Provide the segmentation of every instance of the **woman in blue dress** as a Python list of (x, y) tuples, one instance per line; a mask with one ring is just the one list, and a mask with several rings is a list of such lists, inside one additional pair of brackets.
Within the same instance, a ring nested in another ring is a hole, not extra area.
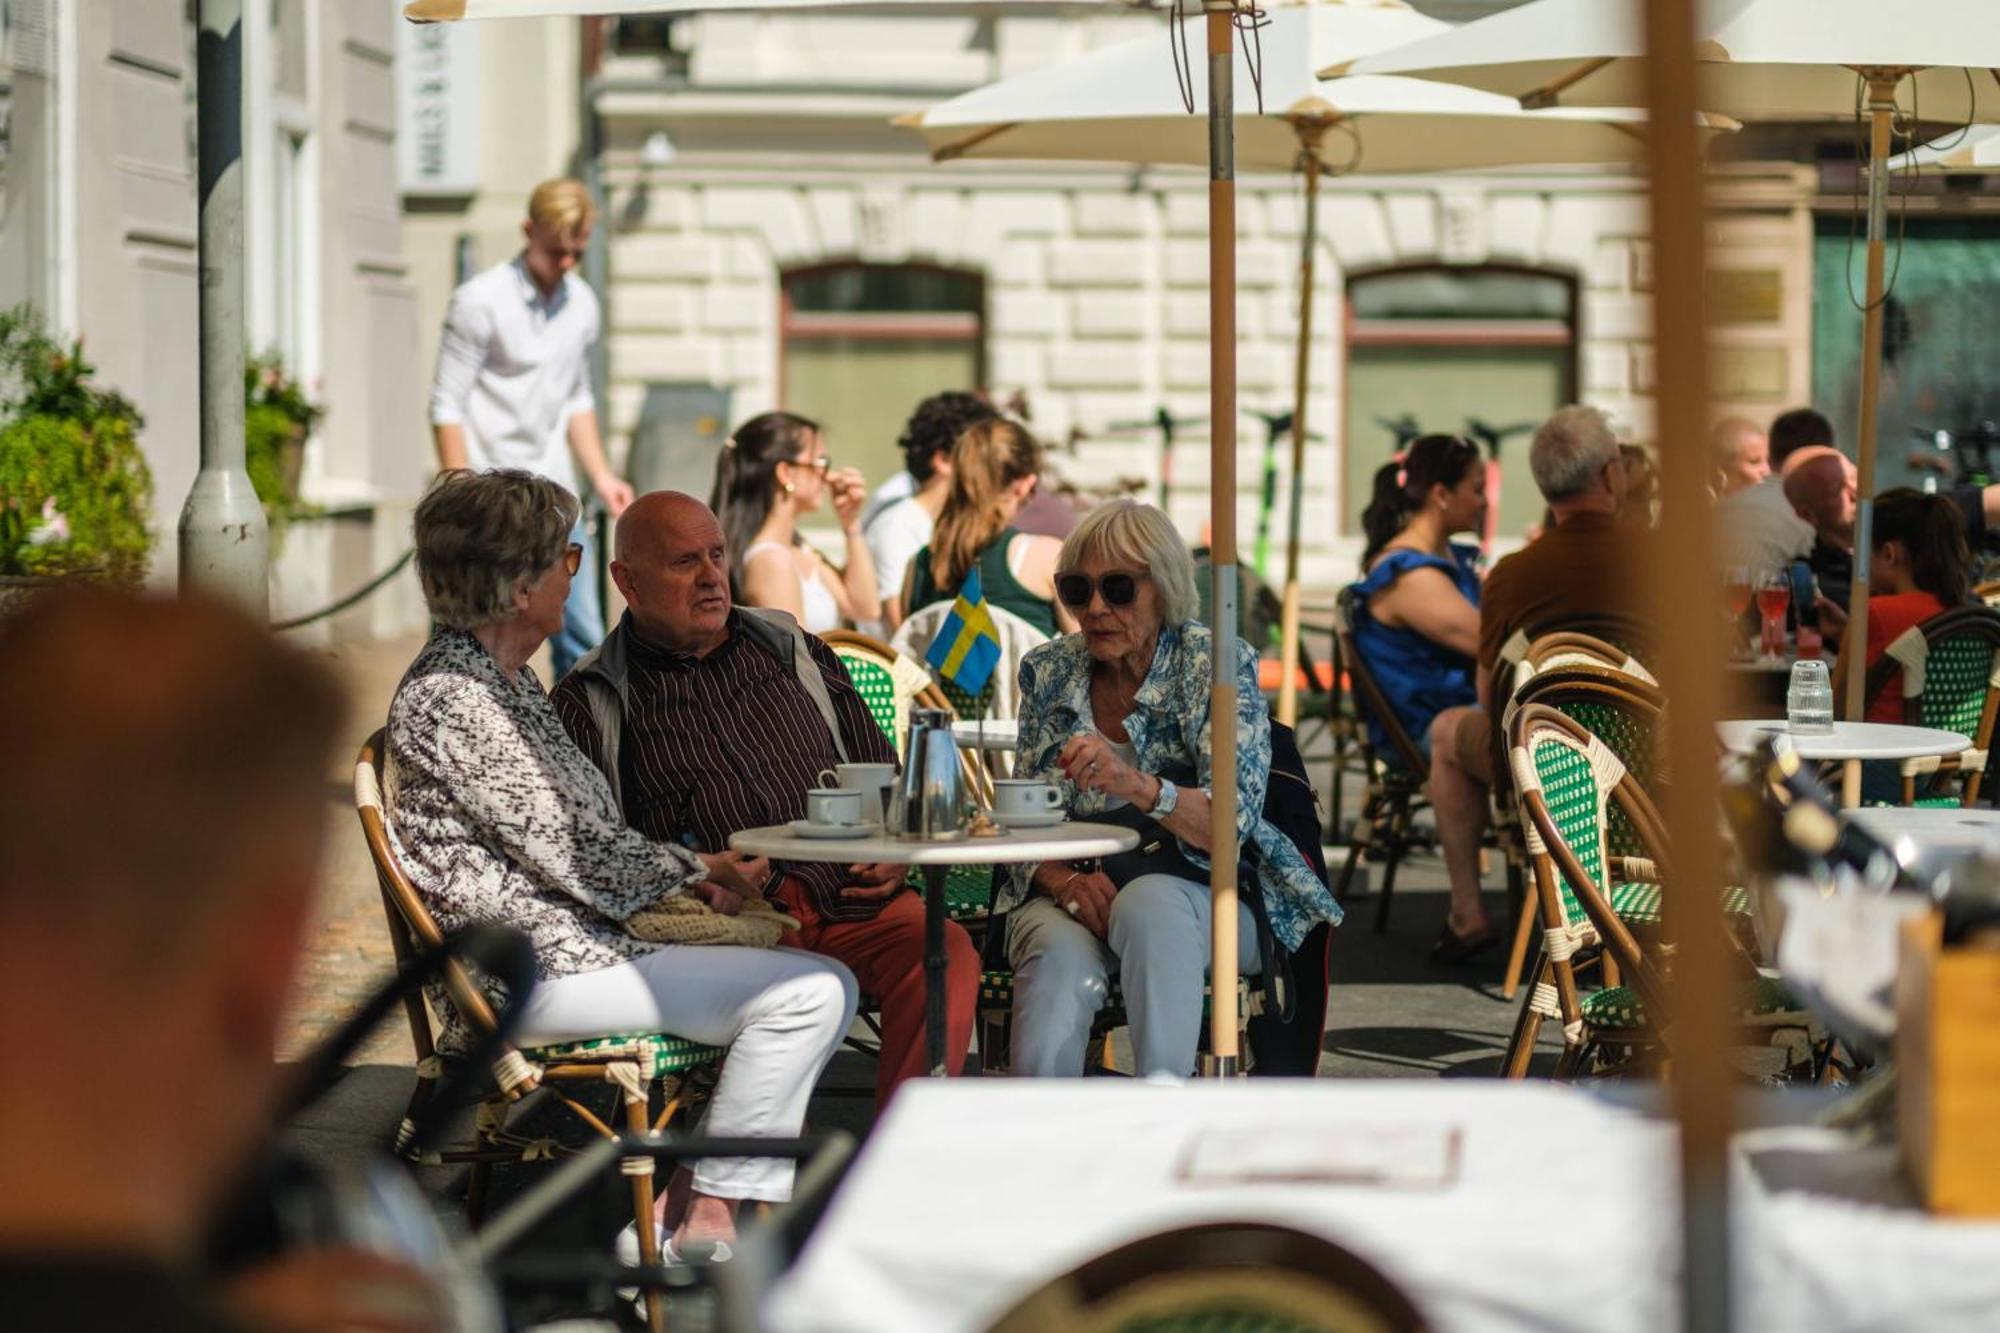
[[(1372, 498), (1361, 519), (1367, 542), (1356, 592), (1355, 646), (1381, 687), (1399, 723), (1432, 762), (1429, 787), (1441, 849), (1453, 887), (1450, 914), (1432, 954), (1441, 961), (1460, 961), (1496, 942), (1499, 935), (1480, 902), (1477, 860), (1487, 812), (1486, 788), (1448, 757), (1456, 755), (1455, 728), (1476, 709), (1475, 671), (1479, 629), (1477, 547), (1450, 542), (1452, 534), (1483, 529), (1486, 507), (1486, 469), (1478, 447), (1463, 438), (1429, 434), (1413, 442), (1401, 463), (1390, 463), (1376, 474)], [(1378, 753), (1394, 754), (1373, 718), (1368, 721)]]

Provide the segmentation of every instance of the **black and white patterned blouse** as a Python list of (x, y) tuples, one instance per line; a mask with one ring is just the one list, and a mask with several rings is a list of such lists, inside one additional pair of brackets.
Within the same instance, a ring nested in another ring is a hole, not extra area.
[[(604, 776), (568, 738), (533, 671), (524, 669), (511, 678), (473, 636), (438, 627), (401, 680), (388, 714), (385, 794), (389, 834), (400, 863), (443, 929), (450, 931), (475, 922), (495, 922), (521, 929), (532, 940), (541, 979), (599, 970), (661, 947), (628, 934), (621, 924), (636, 912), (705, 878), (707, 870), (689, 850), (652, 841), (628, 827)], [(441, 1047), (462, 1048), (467, 1031), (434, 989), (432, 1002), (446, 1021)]]

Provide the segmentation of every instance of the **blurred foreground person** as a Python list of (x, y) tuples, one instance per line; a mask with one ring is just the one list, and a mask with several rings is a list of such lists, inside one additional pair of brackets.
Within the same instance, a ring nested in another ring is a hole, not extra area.
[(430, 1329), (437, 1301), (421, 1274), (360, 1252), (328, 1251), (281, 1260), (225, 1288), (197, 1266), (210, 1214), (267, 1136), (280, 1071), (272, 1055), (316, 893), (329, 754), (345, 708), (337, 683), (312, 656), (280, 644), (240, 611), (200, 597), (178, 601), (63, 590), (0, 622), (0, 1035), (14, 1057), (0, 1063), (0, 1325), (12, 1330)]

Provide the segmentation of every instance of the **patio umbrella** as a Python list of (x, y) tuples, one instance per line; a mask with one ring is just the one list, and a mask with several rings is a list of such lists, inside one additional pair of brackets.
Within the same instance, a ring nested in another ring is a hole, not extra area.
[[(1992, 0), (1706, 0), (1697, 19), (1696, 57), (1702, 73), (1701, 106), (1747, 121), (1849, 120), (1865, 109), (1870, 129), (1866, 291), (1857, 456), (1860, 502), (1847, 651), (1866, 644), (1869, 551), (1882, 339), (1887, 192), (1892, 123), (1898, 116), (1945, 124), (2000, 123), (2000, 15)], [(1416, 75), (1517, 97), (1524, 107), (1630, 105), (1643, 86), (1645, 55), (1639, 0), (1537, 0), (1529, 4), (1393, 50), (1337, 63), (1323, 72)], [(1863, 671), (1849, 671), (1845, 715), (1858, 718), (1863, 710)]]
[[(1300, 315), (1291, 428), (1291, 490), (1280, 660), (1289, 666), (1297, 660), (1302, 476), (1308, 430), (1307, 405), (1318, 186), (1321, 175), (1373, 170), (1403, 172), (1534, 164), (1626, 164), (1644, 156), (1644, 113), (1627, 110), (1524, 112), (1509, 98), (1420, 80), (1374, 77), (1321, 81), (1314, 71), (1334, 60), (1451, 30), (1394, 0), (1338, 0), (1267, 10), (1260, 87), (1238, 85), (1234, 99), (1238, 166), (1304, 175), (1306, 206), (1300, 260)], [(1188, 115), (1167, 32), (1107, 45), (1080, 58), (997, 82), (897, 122), (922, 135), (939, 162), (961, 158), (1108, 161), (1149, 164), (1201, 164), (1207, 157), (1207, 125)], [(1285, 670), (1277, 709), (1281, 722), (1296, 722), (1296, 672)], [(1198, 97), (1206, 80), (1198, 66), (1192, 82)]]
[(861, 8), (893, 10), (912, 16), (924, 13), (944, 15), (1014, 11), (1085, 11), (1124, 8), (1138, 10), (1148, 7), (1148, 0), (408, 0), (403, 9), (404, 18), (414, 22), (439, 22), (509, 18), (562, 17), (593, 17), (606, 15), (689, 14), (704, 12), (755, 12), (827, 10)]

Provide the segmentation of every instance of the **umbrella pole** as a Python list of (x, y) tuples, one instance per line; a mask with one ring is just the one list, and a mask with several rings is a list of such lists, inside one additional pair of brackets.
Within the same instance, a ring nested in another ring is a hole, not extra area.
[[(1865, 304), (1857, 441), (1857, 505), (1854, 568), (1847, 633), (1842, 651), (1847, 683), (1842, 715), (1857, 721), (1865, 715), (1865, 660), (1872, 539), (1872, 502), (1875, 490), (1879, 388), (1883, 332), (1885, 233), (1891, 123), (1895, 108), (1894, 89), (1905, 70), (1866, 70), (1870, 124)], [(1851, 763), (1844, 768), (1843, 801), (1849, 808), (1859, 804), (1860, 765)]]
[(1300, 305), (1295, 366), (1287, 556), (1281, 620), (1281, 683), (1278, 704), (1278, 720), (1288, 726), (1296, 726), (1298, 697), (1297, 666), (1299, 655), (1301, 593), (1299, 572), (1310, 359), (1312, 306), (1314, 296), (1318, 190), (1321, 167), (1317, 148), (1324, 127), (1316, 125), (1301, 128), (1302, 163), (1305, 174), (1305, 210), (1300, 262)]
[(1203, 1072), (1215, 1077), (1233, 1077), (1240, 1072), (1237, 1013), (1238, 972), (1237, 699), (1236, 306), (1233, 55), (1234, 0), (1203, 0), (1207, 36), (1208, 116), (1210, 136), (1209, 235), (1210, 274), (1212, 665), (1211, 718), (1211, 854), (1212, 928), (1210, 1057)]

